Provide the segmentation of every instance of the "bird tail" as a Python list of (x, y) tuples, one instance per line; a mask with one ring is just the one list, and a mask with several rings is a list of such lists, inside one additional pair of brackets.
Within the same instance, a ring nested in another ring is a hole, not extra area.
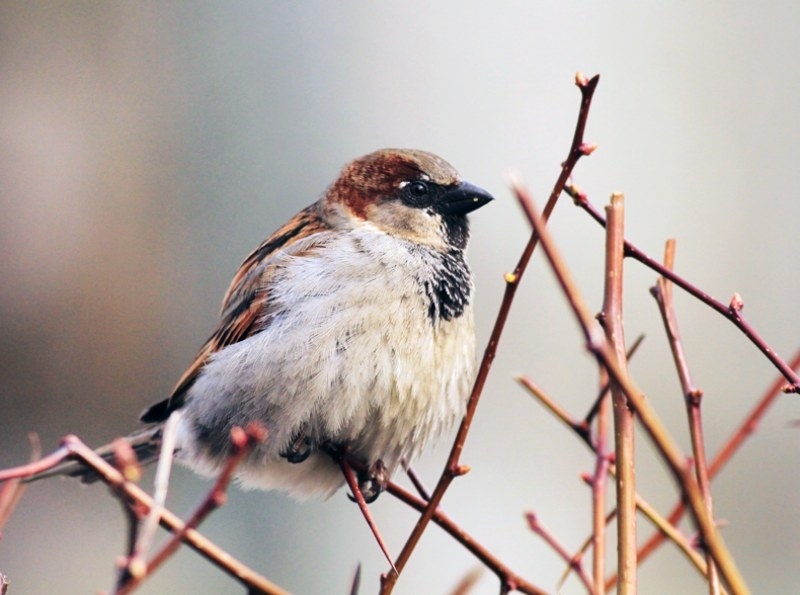
[[(121, 438), (129, 444), (139, 464), (144, 465), (154, 462), (158, 457), (162, 441), (162, 425), (156, 425)], [(93, 483), (101, 477), (83, 462), (78, 460), (68, 460), (52, 468), (27, 478), (23, 481), (27, 483), (56, 476), (78, 477), (84, 483)], [(107, 462), (113, 464), (119, 448), (114, 442), (99, 448), (94, 451)]]

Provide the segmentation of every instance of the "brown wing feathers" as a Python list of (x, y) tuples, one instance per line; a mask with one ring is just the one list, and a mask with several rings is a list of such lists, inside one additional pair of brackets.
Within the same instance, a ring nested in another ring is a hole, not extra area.
[(170, 413), (184, 404), (187, 392), (196, 379), (211, 355), (227, 346), (238, 342), (250, 336), (262, 328), (258, 323), (264, 312), (268, 297), (269, 273), (268, 262), (271, 254), (279, 249), (285, 249), (296, 241), (327, 229), (320, 218), (316, 203), (307, 208), (267, 239), (243, 261), (223, 299), (221, 318), (217, 328), (201, 349), (174, 389), (170, 397), (147, 408), (140, 416), (140, 420), (146, 423), (155, 423), (165, 421)]

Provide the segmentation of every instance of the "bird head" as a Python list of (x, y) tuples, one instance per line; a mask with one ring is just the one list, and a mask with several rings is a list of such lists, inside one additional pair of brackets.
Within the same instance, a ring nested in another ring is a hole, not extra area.
[(370, 225), (385, 233), (440, 250), (452, 248), (464, 249), (469, 237), (467, 214), (494, 199), (488, 192), (461, 179), (458, 173), (448, 162), (429, 152), (404, 149), (383, 149), (354, 160), (344, 167), (339, 177), (328, 190), (323, 200), (326, 207), (342, 226)]

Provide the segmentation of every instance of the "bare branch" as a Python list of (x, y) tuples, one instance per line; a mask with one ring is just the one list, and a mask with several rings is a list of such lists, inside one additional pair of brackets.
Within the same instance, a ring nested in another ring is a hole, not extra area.
[(617, 382), (624, 391), (630, 405), (638, 416), (645, 431), (668, 466), (688, 503), (693, 517), (703, 538), (719, 567), (722, 576), (734, 594), (747, 593), (748, 589), (726, 546), (712, 520), (708, 515), (698, 485), (685, 465), (685, 459), (634, 383), (620, 367), (614, 354), (599, 331), (574, 282), (568, 269), (557, 251), (541, 216), (536, 210), (526, 190), (517, 185), (515, 192), (531, 224), (540, 237), (542, 247), (561, 287), (566, 296), (583, 332), (587, 348), (608, 370), (611, 380)]
[[(618, 590), (621, 595), (634, 595), (637, 589), (636, 532), (636, 495), (634, 431), (634, 414), (628, 403), (625, 391), (612, 377), (610, 384), (613, 409), (616, 471), (615, 477), (617, 506), (617, 554)], [(605, 293), (601, 319), (608, 345), (622, 374), (627, 375), (627, 367), (623, 325), (623, 315), (624, 203), (623, 194), (614, 194), (606, 210), (607, 215)]]
[[(650, 257), (626, 240), (624, 244), (626, 255), (638, 261), (681, 288), (722, 315), (731, 322), (753, 343), (782, 374), (789, 383), (782, 391), (800, 393), (800, 378), (793, 368), (783, 360), (742, 316), (743, 303), (739, 295), (734, 293), (734, 298), (727, 305), (716, 299)], [(581, 192), (573, 185), (568, 185), (564, 189), (573, 199), (576, 205), (585, 211), (602, 226), (606, 226), (606, 220), (590, 202), (585, 194)]]
[(576, 574), (584, 585), (588, 593), (594, 593), (595, 591), (589, 578), (586, 574), (583, 568), (581, 554), (571, 555), (566, 549), (544, 526), (540, 524), (536, 514), (532, 512), (528, 512), (525, 516), (530, 529), (547, 543), (567, 564)]

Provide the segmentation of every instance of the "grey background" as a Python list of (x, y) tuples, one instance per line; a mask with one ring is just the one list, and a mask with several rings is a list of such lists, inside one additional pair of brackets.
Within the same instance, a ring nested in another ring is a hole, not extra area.
[[(613, 190), (627, 193), (627, 236), (651, 254), (660, 255), (666, 237), (678, 238), (677, 270), (725, 302), (735, 290), (743, 295), (746, 315), (786, 359), (798, 345), (796, 242), (800, 86), (797, 70), (799, 9), (791, 3), (392, 2), (54, 3), (3, 2), (0, 14), (0, 465), (18, 464), (28, 458), (27, 432), (37, 431), (47, 451), (69, 432), (95, 445), (131, 430), (142, 407), (166, 395), (214, 324), (220, 298), (241, 259), (270, 232), (319, 195), (346, 161), (381, 146), (406, 146), (434, 150), (456, 165), (464, 177), (495, 192), (497, 202), (475, 214), (470, 255), (477, 276), (478, 334), (482, 351), (502, 294), (502, 274), (513, 267), (529, 232), (507, 187), (506, 172), (513, 167), (543, 203), (570, 141), (579, 95), (571, 84), (575, 70), (603, 74), (586, 136), (600, 148), (577, 168), (576, 181), (601, 205)], [(531, 509), (572, 550), (587, 536), (591, 500), (578, 475), (592, 467), (590, 454), (513, 382), (514, 375), (528, 373), (577, 415), (583, 414), (596, 389), (595, 367), (539, 254), (522, 286), (462, 460), (474, 470), (451, 487), (443, 506), (469, 532), (526, 577), (551, 591), (564, 566), (524, 525), (523, 512)], [(232, 490), (229, 504), (202, 527), (214, 540), (273, 580), (298, 593), (345, 593), (357, 562), (363, 562), (363, 593), (374, 592), (385, 565), (356, 509), (341, 492), (326, 502), (296, 503), (279, 494)], [(798, 396), (784, 396), (715, 485), (716, 516), (729, 522), (723, 533), (755, 593), (789, 592), (797, 584), (800, 532), (797, 430)], [(31, 486), (0, 540), (0, 569), (12, 580), (12, 594), (93, 592), (112, 585), (114, 560), (125, 540), (123, 516), (103, 487), (53, 481)], [(679, 294), (677, 302), (687, 354), (704, 401), (709, 451), (713, 454), (776, 373), (758, 352), (720, 316)], [(634, 263), (627, 263), (627, 337), (648, 336), (631, 370), (681, 445), (688, 450), (683, 405), (654, 303), (647, 291), (656, 277)], [(593, 309), (601, 306), (603, 233), (566, 200), (553, 215), (552, 228)], [(398, 585), (397, 593), (445, 593), (477, 562), (434, 527), (427, 533)], [(142, 593), (239, 593), (232, 581), (187, 550), (144, 587)], [(641, 568), (641, 593), (698, 593), (704, 589), (684, 560), (669, 545)], [(674, 487), (642, 439), (637, 470), (641, 493), (664, 511), (675, 499)], [(398, 552), (416, 517), (388, 496), (372, 508), (392, 551)], [(169, 504), (178, 512), (189, 511), (208, 485), (181, 469), (174, 480)], [(431, 486), (447, 453), (447, 441), (417, 464)], [(486, 572), (475, 592), (497, 593), (496, 579)], [(573, 580), (563, 592), (583, 592)]]

